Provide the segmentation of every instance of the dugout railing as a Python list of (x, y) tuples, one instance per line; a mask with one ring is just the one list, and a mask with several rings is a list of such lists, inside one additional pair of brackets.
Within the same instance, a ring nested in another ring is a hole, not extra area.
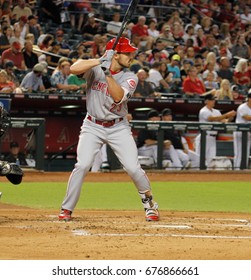
[(251, 124), (249, 123), (242, 124), (232, 123), (226, 123), (212, 122), (208, 123), (192, 122), (180, 122), (148, 121), (140, 121), (134, 120), (130, 122), (132, 128), (136, 130), (148, 129), (149, 130), (158, 130), (158, 148), (157, 169), (162, 169), (163, 150), (164, 134), (164, 130), (168, 130), (185, 132), (190, 131), (198, 131), (201, 135), (200, 162), (200, 170), (205, 170), (206, 168), (205, 160), (206, 156), (206, 131), (216, 131), (219, 133), (233, 133), (234, 131), (238, 131), (242, 132), (242, 157), (240, 169), (247, 169), (247, 161), (248, 153), (247, 148), (248, 134), (251, 130)]

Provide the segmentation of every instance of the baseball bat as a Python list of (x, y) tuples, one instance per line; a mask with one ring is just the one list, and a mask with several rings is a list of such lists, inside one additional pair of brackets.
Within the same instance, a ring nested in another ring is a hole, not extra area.
[(126, 27), (126, 26), (131, 18), (134, 11), (135, 11), (138, 4), (139, 0), (131, 0), (131, 1), (125, 13), (121, 27), (119, 32), (117, 36), (113, 46), (112, 49), (115, 50), (116, 46), (117, 45), (120, 38), (122, 34)]

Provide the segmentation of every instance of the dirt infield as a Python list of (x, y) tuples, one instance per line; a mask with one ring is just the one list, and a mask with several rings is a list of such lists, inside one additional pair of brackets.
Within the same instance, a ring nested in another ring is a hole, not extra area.
[[(251, 214), (225, 213), (198, 213), (161, 211), (161, 221), (154, 223), (144, 222), (144, 211), (96, 211), (76, 210), (72, 221), (67, 223), (57, 221), (58, 211), (40, 210), (14, 206), (0, 203), (0, 238), (1, 242), (0, 251), (0, 259), (22, 259), (26, 260), (37, 259), (68, 259), (77, 260), (81, 259), (114, 260), (144, 259), (161, 260), (175, 259), (180, 260), (210, 259), (225, 260), (251, 260)], [(148, 173), (150, 181), (251, 181), (251, 174), (247, 172), (232, 173), (228, 172), (209, 173), (205, 172), (197, 173), (181, 172), (179, 173)], [(54, 181), (67, 181), (69, 173), (52, 173), (26, 172), (23, 182)], [(85, 181), (127, 181), (131, 179), (124, 173), (111, 173), (93, 174), (89, 173)]]

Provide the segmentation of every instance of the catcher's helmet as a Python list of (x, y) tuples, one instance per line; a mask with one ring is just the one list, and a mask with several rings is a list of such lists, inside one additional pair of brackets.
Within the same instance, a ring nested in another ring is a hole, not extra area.
[[(115, 51), (119, 52), (118, 53), (122, 52), (123, 53), (128, 53), (133, 52), (138, 50), (139, 49), (133, 46), (132, 46), (129, 39), (124, 37), (120, 37), (122, 38), (119, 38), (118, 42), (115, 48)], [(114, 44), (116, 40), (116, 38), (113, 38), (108, 42), (106, 46), (106, 50), (110, 50), (112, 49)]]

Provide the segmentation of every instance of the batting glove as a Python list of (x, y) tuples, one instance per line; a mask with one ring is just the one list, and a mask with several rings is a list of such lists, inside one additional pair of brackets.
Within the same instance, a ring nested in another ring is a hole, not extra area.
[(101, 65), (105, 62), (109, 62), (107, 61), (111, 62), (112, 58), (115, 53), (115, 51), (113, 50), (108, 50), (108, 52), (107, 50), (103, 56), (99, 58), (99, 61)]

